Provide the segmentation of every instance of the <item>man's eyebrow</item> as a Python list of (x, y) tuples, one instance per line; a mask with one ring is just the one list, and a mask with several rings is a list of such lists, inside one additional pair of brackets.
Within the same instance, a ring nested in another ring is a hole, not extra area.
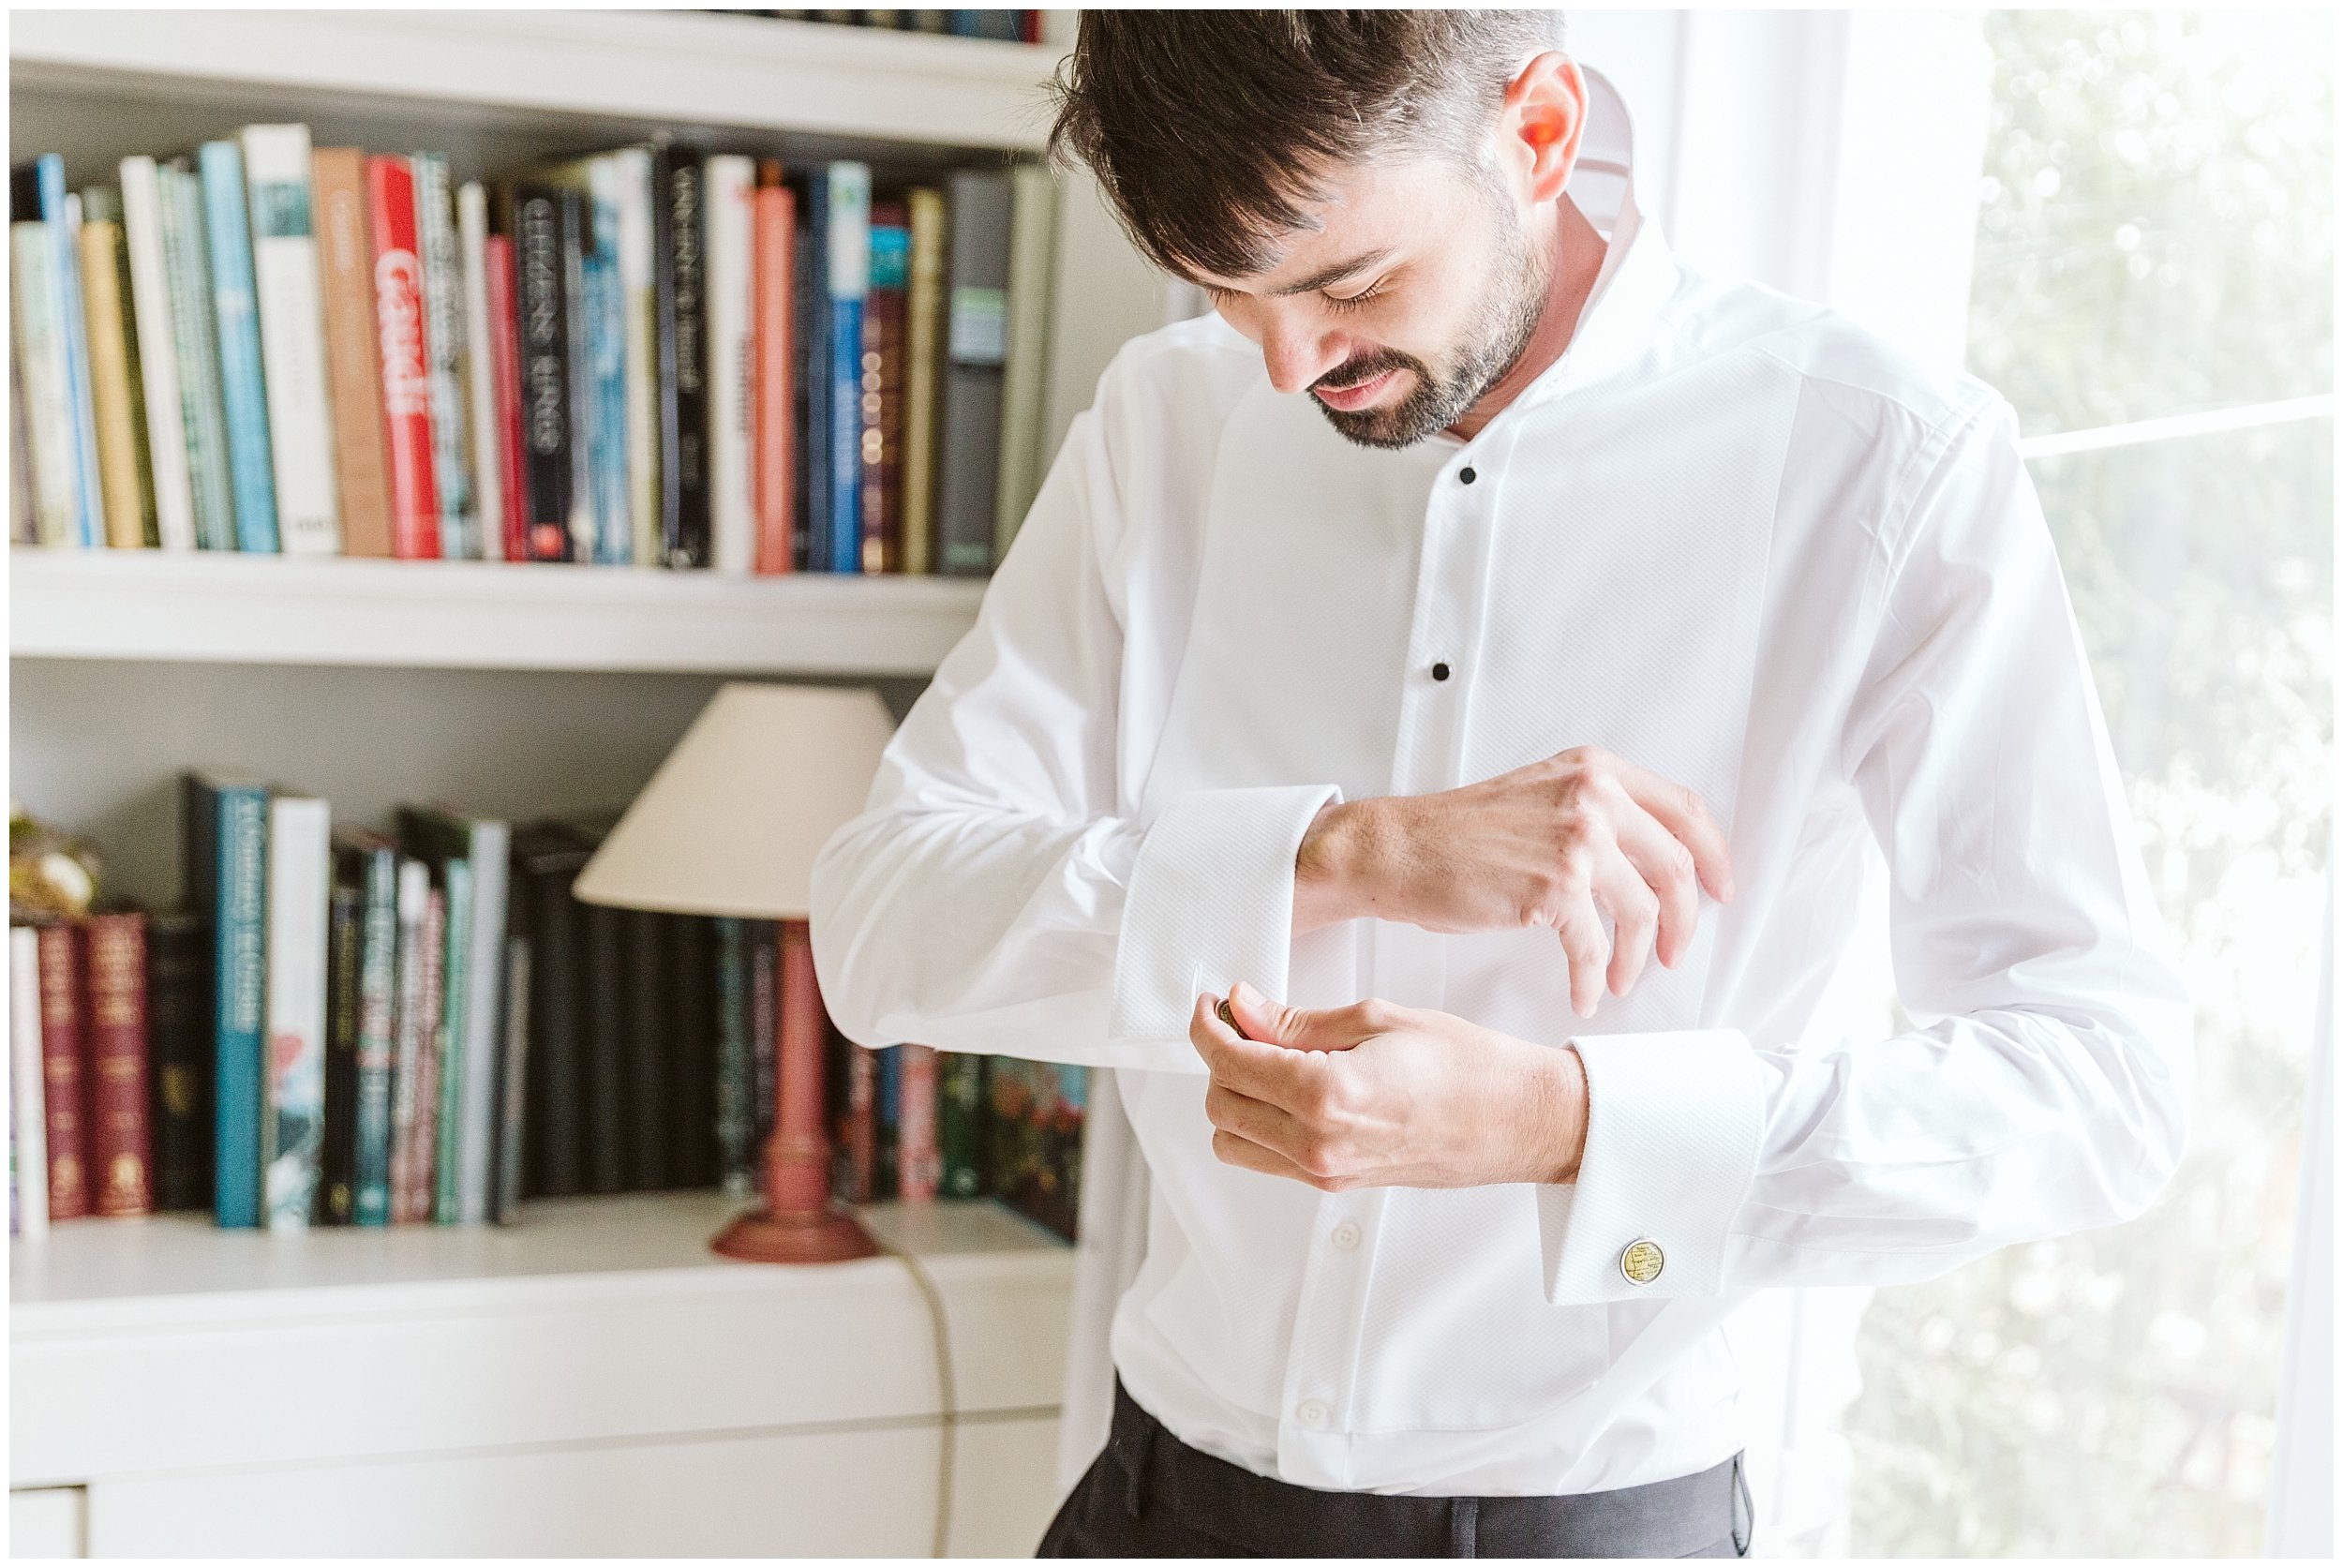
[(1271, 297), (1279, 297), (1312, 291), (1347, 279), (1387, 260), (1392, 252), (1387, 246), (1324, 268), (1303, 279), (1266, 291)]

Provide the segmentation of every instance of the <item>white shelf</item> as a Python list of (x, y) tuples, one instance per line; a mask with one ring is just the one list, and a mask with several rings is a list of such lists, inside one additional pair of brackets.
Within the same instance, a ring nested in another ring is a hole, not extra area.
[(9, 650), (13, 657), (455, 668), (926, 676), (973, 622), (986, 584), (976, 579), (815, 575), (744, 577), (650, 569), (460, 561), (410, 561), (137, 550), (10, 548)]
[(10, 16), (11, 79), (15, 88), (93, 90), (183, 101), (191, 96), (266, 90), (340, 100), (355, 96), (382, 105), (458, 104), (526, 114), (652, 121), (682, 127), (753, 128), (1032, 152), (1042, 147), (1048, 125), (1039, 94), (1060, 56), (1057, 48), (686, 11), (124, 11), (56, 9)]

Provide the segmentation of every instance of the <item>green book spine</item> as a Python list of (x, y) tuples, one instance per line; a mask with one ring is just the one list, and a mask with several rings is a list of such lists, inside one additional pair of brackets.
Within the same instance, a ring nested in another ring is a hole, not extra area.
[(450, 859), (444, 870), (447, 915), (443, 966), (445, 978), (440, 1028), (436, 1164), (433, 1216), (440, 1223), (452, 1223), (460, 1217), (460, 1114), (467, 1038), (468, 999), (471, 981), (470, 953), (473, 910), (471, 866), (467, 859)]
[(740, 1198), (752, 1195), (755, 1185), (754, 1060), (750, 1034), (749, 943), (742, 919), (723, 917), (717, 920), (718, 1064), (716, 1113), (723, 1187), (728, 1196)]
[(941, 1195), (949, 1198), (973, 1198), (985, 1195), (984, 1167), (986, 1092), (986, 1058), (979, 1054), (948, 1053), (940, 1054), (938, 1076), (938, 1139), (942, 1160)]
[(203, 549), (237, 549), (233, 499), (229, 469), (225, 411), (201, 181), (182, 168), (160, 169), (163, 250), (197, 541)]
[(391, 1219), (392, 1078), (395, 1048), (399, 944), (398, 857), (390, 844), (378, 842), (366, 849), (363, 923), (358, 979), (359, 998), (354, 1121), (354, 1221), (361, 1226), (386, 1226)]

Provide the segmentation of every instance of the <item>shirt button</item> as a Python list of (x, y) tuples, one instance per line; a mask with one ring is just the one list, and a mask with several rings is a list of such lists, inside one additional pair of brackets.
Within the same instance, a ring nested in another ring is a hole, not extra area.
[(1349, 1221), (1344, 1221), (1336, 1226), (1331, 1234), (1332, 1243), (1337, 1249), (1345, 1251), (1354, 1250), (1361, 1243), (1362, 1233), (1358, 1226)]
[(1468, 466), (1460, 470), (1458, 476), (1460, 483), (1470, 485), (1477, 480), (1477, 472), (1474, 468)]
[(1631, 1243), (1621, 1253), (1619, 1265), (1623, 1276), (1632, 1283), (1639, 1286), (1648, 1285), (1659, 1277), (1664, 1268), (1664, 1255), (1658, 1244), (1647, 1237)]
[(1328, 1418), (1328, 1409), (1322, 1402), (1315, 1399), (1304, 1400), (1296, 1409), (1296, 1416), (1302, 1425), (1313, 1428), (1323, 1427)]
[(1445, 662), (1436, 662), (1431, 668), (1431, 676), (1437, 681), (1444, 681), (1448, 679), (1451, 672), (1449, 665)]

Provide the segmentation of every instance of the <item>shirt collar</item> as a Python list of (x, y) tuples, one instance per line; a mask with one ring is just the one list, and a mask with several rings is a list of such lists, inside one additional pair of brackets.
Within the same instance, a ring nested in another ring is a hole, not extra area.
[(1561, 356), (1527, 389), (1513, 408), (1535, 406), (1564, 391), (1611, 373), (1642, 352), (1660, 312), (1678, 286), (1679, 271), (1659, 224), (1641, 211), (1634, 195), (1632, 120), (1622, 98), (1606, 76), (1581, 64), (1589, 97), (1589, 122), (1566, 194), (1607, 242), (1606, 254), (1570, 342)]

